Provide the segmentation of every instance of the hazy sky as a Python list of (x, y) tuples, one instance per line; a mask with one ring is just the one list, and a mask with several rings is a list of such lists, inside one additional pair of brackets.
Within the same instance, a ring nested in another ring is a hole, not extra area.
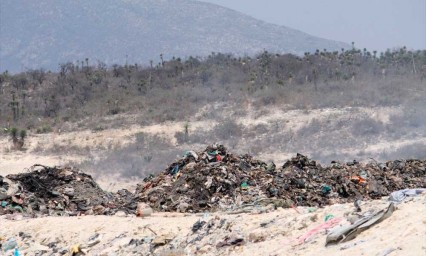
[(366, 47), (370, 50), (377, 50), (381, 51), (390, 48), (405, 46), (416, 49), (426, 49), (426, 0), (321, 0), (205, 0), (201, 0), (230, 8), (271, 23), (282, 25), (297, 29), (312, 35), (349, 43), (354, 41), (358, 48)]

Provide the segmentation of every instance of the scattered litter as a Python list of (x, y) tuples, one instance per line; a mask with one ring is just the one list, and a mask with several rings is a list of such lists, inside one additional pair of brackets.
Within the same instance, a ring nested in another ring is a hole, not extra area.
[(391, 248), (387, 249), (383, 252), (377, 255), (380, 256), (386, 256), (397, 250), (403, 250), (399, 247), (395, 248)]
[(310, 238), (324, 230), (329, 229), (335, 226), (341, 222), (342, 220), (342, 218), (332, 218), (310, 230), (303, 235), (301, 236), (297, 239), (299, 245), (309, 240)]
[(4, 252), (6, 252), (10, 250), (14, 250), (18, 245), (16, 239), (14, 238), (10, 238), (7, 242), (2, 245), (2, 248)]
[(396, 202), (394, 203), (399, 203), (405, 200), (405, 198), (410, 197), (417, 196), (421, 194), (426, 191), (426, 188), (415, 188), (413, 189), (405, 189), (392, 192), (389, 197), (389, 201)]
[(345, 250), (351, 248), (360, 244), (366, 242), (366, 240), (360, 240), (358, 241), (344, 245), (340, 247), (340, 250)]
[(326, 222), (331, 219), (335, 217), (334, 216), (333, 214), (327, 214), (325, 217), (324, 221)]
[(360, 233), (374, 225), (379, 223), (385, 219), (391, 216), (396, 207), (391, 202), (387, 208), (378, 212), (374, 214), (370, 214), (360, 219), (351, 225), (342, 227), (331, 231), (328, 235), (326, 239), (326, 245), (336, 243), (344, 242), (353, 239)]
[(223, 241), (219, 242), (216, 246), (218, 248), (228, 246), (233, 246), (231, 245), (238, 246), (243, 245), (244, 243), (244, 238), (239, 236), (233, 235), (234, 236), (229, 236), (225, 237)]
[(206, 222), (201, 220), (197, 220), (199, 221), (195, 222), (192, 228), (192, 232), (196, 233), (194, 232), (196, 232), (204, 226), (205, 223), (206, 225)]
[(80, 244), (76, 244), (72, 246), (71, 247), (69, 252), (69, 256), (75, 256), (86, 255), (86, 252), (82, 249)]
[(309, 213), (313, 213), (313, 212), (317, 211), (317, 208), (313, 207), (309, 207), (308, 210)]
[(361, 204), (361, 200), (355, 200), (354, 203), (355, 209), (356, 207), (356, 212), (361, 212), (362, 210), (360, 206)]

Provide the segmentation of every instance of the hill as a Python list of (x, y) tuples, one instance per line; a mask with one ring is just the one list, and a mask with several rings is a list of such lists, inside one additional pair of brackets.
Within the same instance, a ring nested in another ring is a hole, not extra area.
[(295, 152), (307, 154), (326, 163), (335, 159), (351, 160), (372, 157), (378, 161), (399, 158), (424, 158), (426, 150), (426, 96), (424, 88), (426, 75), (426, 51), (408, 52), (405, 48), (378, 54), (356, 49), (340, 52), (321, 51), (300, 57), (289, 54), (282, 55), (265, 52), (253, 58), (237, 58), (224, 54), (213, 54), (203, 59), (171, 60), (151, 68), (137, 65), (114, 66), (110, 68), (86, 65), (82, 68), (72, 64), (62, 64), (59, 73), (49, 73), (38, 70), (12, 75), (5, 73), (0, 75), (0, 144), (4, 145), (5, 157), (0, 160), (7, 171), (8, 153), (19, 157), (19, 163), (25, 163), (24, 156), (9, 148), (11, 144), (9, 129), (14, 127), (28, 131), (23, 150), (45, 154), (53, 154), (73, 160), (82, 155), (91, 165), (104, 158), (95, 169), (128, 175), (141, 175), (162, 169), (169, 159), (191, 148), (198, 148), (218, 141), (233, 149), (238, 148), (240, 153), (250, 153), (262, 159), (281, 161)]
[(148, 63), (153, 59), (155, 64), (160, 61), (160, 53), (167, 59), (173, 56), (187, 57), (191, 56), (205, 56), (213, 52), (222, 52), (243, 55), (251, 55), (266, 50), (281, 53), (301, 54), (318, 49), (336, 50), (349, 47), (346, 44), (318, 38), (296, 30), (263, 22), (238, 12), (212, 4), (188, 0), (120, 0), (66, 1), (44, 0), (37, 1), (21, 0), (3, 0), (1, 4), (0, 35), (1, 39), (0, 56), (0, 71), (8, 70), (13, 72), (41, 68), (57, 70), (58, 64), (70, 61), (80, 63), (86, 59), (97, 60), (108, 64), (121, 63)]

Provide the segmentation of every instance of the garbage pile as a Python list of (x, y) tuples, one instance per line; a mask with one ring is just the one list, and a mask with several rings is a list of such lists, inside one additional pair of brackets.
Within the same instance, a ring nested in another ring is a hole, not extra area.
[(377, 199), (388, 195), (394, 191), (409, 188), (426, 187), (426, 161), (414, 160), (399, 160), (382, 163), (372, 162), (374, 163), (363, 164), (356, 161), (350, 162), (344, 164), (333, 161), (331, 165), (323, 168), (315, 162), (300, 154), (288, 161), (275, 173), (273, 181), (267, 190), (269, 197), (289, 198), (295, 205), (306, 206), (320, 206), (328, 204), (352, 202), (356, 200), (369, 199)]
[(317, 207), (337, 203), (355, 202), (358, 200), (377, 199), (390, 194), (394, 191), (413, 188), (426, 188), (426, 160), (399, 160), (382, 163), (373, 162), (366, 164), (355, 161), (346, 163), (332, 162), (330, 166), (324, 167), (304, 155), (298, 154), (279, 168), (272, 162), (267, 163), (256, 159), (249, 155), (237, 155), (229, 153), (223, 145), (210, 145), (202, 152), (189, 151), (159, 174), (146, 177), (137, 187), (135, 193), (123, 189), (115, 193), (106, 192), (99, 187), (91, 176), (73, 168), (50, 167), (39, 165), (33, 166), (30, 171), (14, 175), (8, 175), (5, 179), (0, 175), (0, 215), (12, 213), (21, 213), (31, 217), (46, 215), (72, 216), (81, 215), (126, 215), (130, 213), (139, 216), (149, 216), (153, 211), (186, 212), (224, 211), (236, 213), (257, 211), (261, 212), (280, 207), (312, 206)]
[(238, 156), (229, 153), (223, 145), (211, 145), (201, 152), (188, 151), (181, 159), (173, 163), (157, 176), (151, 176), (147, 178), (137, 187), (135, 195), (138, 200), (148, 203), (151, 207), (158, 211), (198, 212), (222, 210), (227, 211), (235, 211), (249, 206), (257, 208), (272, 204), (276, 207), (315, 206), (320, 207), (329, 204), (351, 202), (357, 200), (374, 199), (389, 195), (393, 191), (408, 188), (426, 187), (426, 161), (414, 160), (404, 160), (390, 161), (386, 163), (375, 163), (363, 164), (356, 161), (345, 163), (333, 162), (330, 166), (324, 167), (305, 156), (300, 154), (286, 162), (281, 168), (277, 168), (273, 162), (268, 163), (257, 160), (249, 155)]
[(6, 176), (6, 179), (0, 176), (0, 215), (6, 214), (19, 213), (25, 214), (30, 217), (34, 217), (42, 215), (56, 216), (74, 216), (83, 214), (88, 215), (111, 215), (118, 211), (130, 211), (136, 209), (136, 203), (132, 204), (129, 194), (132, 194), (125, 190), (121, 190), (115, 194), (107, 193), (100, 188), (90, 175), (84, 173), (76, 169), (68, 167), (62, 168), (36, 165), (31, 168), (31, 171), (13, 175)]
[[(202, 152), (197, 153), (193, 151), (186, 152), (183, 158), (178, 161), (171, 164), (166, 170), (155, 177), (150, 177), (150, 179), (145, 179), (143, 183), (138, 185), (135, 196), (141, 201), (149, 203), (152, 208), (162, 211), (197, 212), (212, 209), (224, 208), (228, 205), (236, 203), (234, 198), (241, 196), (240, 201), (244, 202), (246, 198), (250, 201), (256, 197), (264, 197), (262, 191), (254, 189), (262, 182), (263, 177), (267, 177), (265, 171), (269, 166), (264, 162), (254, 159), (249, 155), (238, 156), (228, 153), (226, 148), (222, 145), (214, 145), (208, 147)], [(248, 190), (249, 185), (253, 188)]]

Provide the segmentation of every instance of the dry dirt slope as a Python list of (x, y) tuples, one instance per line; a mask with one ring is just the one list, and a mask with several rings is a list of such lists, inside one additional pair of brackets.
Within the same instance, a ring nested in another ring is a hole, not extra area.
[[(90, 248), (89, 255), (132, 255), (133, 251), (149, 250), (146, 244), (128, 246), (131, 239), (154, 239), (158, 236), (170, 234), (175, 238), (171, 243), (175, 249), (165, 246), (158, 251), (159, 255), (194, 255), (197, 251), (202, 254), (221, 255), (286, 255), (291, 254), (298, 255), (426, 255), (426, 197), (422, 196), (401, 204), (390, 218), (359, 235), (355, 240), (336, 246), (324, 248), (325, 230), (304, 244), (295, 245), (297, 238), (323, 222), (326, 214), (333, 214), (336, 218), (345, 217), (353, 212), (353, 206), (349, 204), (328, 206), (310, 213), (308, 208), (284, 209), (262, 214), (242, 214), (238, 215), (210, 214), (204, 220), (216, 218), (230, 223), (231, 228), (227, 230), (217, 229), (199, 241), (189, 242), (195, 238), (191, 230), (194, 223), (204, 217), (197, 215), (159, 214), (143, 219), (128, 217), (96, 217), (56, 218), (52, 217), (26, 220), (11, 220), (1, 217), (0, 222), (0, 236), (7, 238), (14, 236), (19, 237), (19, 231), (32, 236), (21, 241), (18, 237), (18, 244), (22, 251), (28, 251), (27, 255), (35, 255), (34, 250), (41, 250), (51, 243), (56, 244), (57, 248), (66, 251), (74, 244), (86, 242), (92, 235), (99, 234), (100, 243)], [(243, 138), (233, 142), (235, 148), (248, 152), (257, 142), (268, 141), (256, 154), (259, 159), (274, 159), (278, 164), (298, 152), (314, 153), (322, 145), (316, 143), (327, 138), (333, 138), (327, 150), (334, 148), (334, 152), (343, 152), (342, 156), (359, 157), (379, 157), (383, 151), (397, 151), (402, 146), (410, 146), (416, 144), (426, 144), (424, 131), (400, 136), (388, 136), (388, 131), (369, 137), (356, 138), (355, 144), (349, 127), (343, 126), (340, 130), (327, 129), (341, 121), (360, 120), (370, 118), (384, 124), (392, 124), (392, 117), (401, 113), (401, 108), (362, 108), (299, 110), (284, 111), (279, 109), (250, 111), (249, 115), (241, 116), (228, 113), (228, 117), (234, 119), (243, 129), (245, 133), (254, 135), (254, 140)], [(94, 174), (104, 189), (111, 190), (126, 187), (131, 188), (137, 179), (123, 179), (119, 170), (102, 174), (103, 169), (97, 169), (97, 163), (108, 160), (110, 156), (119, 153), (131, 154), (136, 147), (130, 147), (138, 143), (137, 135), (141, 133), (166, 141), (156, 152), (163, 158), (162, 152), (173, 148), (180, 153), (190, 148), (203, 148), (205, 144), (198, 142), (191, 142), (179, 144), (175, 136), (177, 132), (182, 131), (185, 122), (176, 122), (146, 126), (142, 126), (132, 122), (132, 116), (128, 116), (129, 121), (120, 128), (99, 130), (65, 131), (46, 134), (29, 134), (26, 150), (21, 152), (10, 151), (8, 137), (1, 137), (2, 146), (0, 158), (0, 175), (19, 172), (36, 163), (48, 165), (61, 165), (84, 162), (90, 172)], [(190, 122), (192, 135), (200, 131), (209, 135), (219, 121), (205, 120), (196, 116)], [(245, 245), (216, 248), (217, 243), (223, 240), (228, 233), (244, 237)], [(293, 134), (294, 138), (290, 146), (284, 146), (277, 142), (269, 142), (268, 138), (285, 138), (289, 134)], [(369, 201), (362, 206), (364, 211), (385, 206), (386, 201)], [(306, 129), (318, 124), (325, 128), (308, 133)], [(173, 155), (163, 159), (166, 164), (173, 161)], [(267, 128), (260, 133), (259, 125)], [(163, 170), (158, 165), (154, 171)], [(388, 254), (390, 249), (397, 249)], [(178, 247), (183, 243), (185, 248)], [(255, 242), (257, 236), (261, 240)]]
[[(194, 255), (343, 255), (388, 255), (392, 256), (401, 255), (426, 255), (426, 194), (400, 204), (397, 209), (389, 218), (358, 235), (355, 239), (341, 244), (325, 247), (325, 239), (327, 231), (323, 230), (309, 238), (305, 243), (299, 243), (298, 239), (317, 226), (324, 223), (324, 218), (331, 213), (336, 219), (343, 218), (339, 225), (346, 225), (345, 218), (353, 213), (354, 209), (352, 204), (326, 206), (313, 212), (310, 208), (283, 209), (261, 214), (250, 214), (230, 215), (218, 213), (204, 215), (161, 214), (157, 213), (150, 217), (145, 218), (106, 216), (66, 217), (52, 217), (24, 220), (10, 220), (0, 216), (0, 237), (9, 238), (15, 236), (18, 240), (18, 246), (25, 255), (36, 255), (35, 250), (44, 250), (51, 251), (48, 246), (54, 247), (61, 251), (68, 251), (73, 244), (84, 244), (97, 233), (99, 242), (88, 249), (88, 255), (142, 255)], [(191, 231), (193, 224), (200, 220), (228, 223), (222, 228), (212, 228), (209, 234)], [(157, 248), (154, 254), (147, 243), (137, 244), (136, 240), (150, 241), (163, 236), (170, 236), (174, 239), (168, 244)], [(245, 240), (240, 246), (217, 247), (217, 244), (232, 234)], [(373, 209), (381, 209), (387, 206), (386, 200), (366, 201), (362, 206), (363, 212)], [(18, 236), (21, 231), (21, 237), (28, 235), (32, 237), (22, 239)]]
[[(84, 171), (93, 173), (99, 178), (103, 176), (130, 177), (135, 176), (142, 177), (148, 173), (154, 173), (162, 170), (179, 155), (188, 150), (199, 150), (214, 142), (222, 143), (237, 153), (249, 153), (262, 160), (273, 160), (278, 166), (299, 152), (328, 165), (331, 160), (348, 161), (355, 159), (362, 161), (369, 161), (373, 158), (378, 161), (412, 157), (419, 158), (426, 157), (426, 126), (410, 126), (404, 123), (404, 109), (400, 107), (354, 108), (331, 108), (307, 110), (289, 110), (277, 108), (268, 108), (252, 109), (244, 115), (230, 111), (220, 114), (221, 119), (208, 119), (204, 117), (208, 112), (215, 111), (223, 106), (216, 106), (212, 109), (202, 109), (189, 121), (170, 122), (145, 126), (138, 124), (136, 115), (125, 115), (100, 121), (98, 126), (112, 127), (93, 130), (78, 130), (75, 124), (68, 124), (68, 129), (46, 134), (36, 134), (29, 132), (24, 151), (20, 152), (10, 150), (11, 143), (6, 135), (0, 138), (0, 173), (5, 174), (19, 172), (36, 163), (52, 165), (78, 164)], [(185, 124), (189, 124), (189, 140), (183, 142), (177, 135), (182, 134)]]

